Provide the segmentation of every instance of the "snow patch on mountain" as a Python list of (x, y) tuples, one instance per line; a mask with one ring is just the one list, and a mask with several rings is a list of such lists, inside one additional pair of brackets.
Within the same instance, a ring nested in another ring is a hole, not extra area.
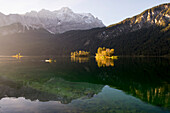
[(74, 13), (71, 9), (67, 7), (64, 7), (59, 10), (53, 11), (51, 11), (43, 9), (39, 11), (40, 12), (34, 11), (28, 12), (22, 15), (18, 14), (15, 14), (5, 15), (1, 13), (0, 14), (0, 27), (1, 27), (17, 23), (21, 23), (24, 26), (28, 28), (30, 28), (30, 27), (34, 29), (44, 28), (45, 29), (51, 33), (61, 33), (72, 30), (82, 30), (94, 28), (98, 27), (102, 27), (106, 26), (102, 23), (102, 21), (92, 15), (93, 14), (87, 13), (81, 13), (83, 14), (78, 13)]

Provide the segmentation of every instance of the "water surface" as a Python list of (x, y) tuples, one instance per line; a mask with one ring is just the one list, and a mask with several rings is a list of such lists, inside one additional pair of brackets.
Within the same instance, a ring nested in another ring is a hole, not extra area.
[(161, 113), (170, 112), (170, 60), (162, 58), (120, 58), (117, 60), (105, 60), (97, 61), (93, 58), (80, 58), (72, 59), (68, 57), (52, 57), (57, 61), (50, 63), (45, 63), (44, 60), (48, 58), (42, 57), (27, 57), (19, 59), (12, 58), (8, 57), (0, 57), (0, 112), (3, 113), (63, 113), (78, 113), (82, 112), (89, 113), (89, 112), (94, 113), (94, 112), (101, 113), (117, 113), (121, 112), (132, 113)]

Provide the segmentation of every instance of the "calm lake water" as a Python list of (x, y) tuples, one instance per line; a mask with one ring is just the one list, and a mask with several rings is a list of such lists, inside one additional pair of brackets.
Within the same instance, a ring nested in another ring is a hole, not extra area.
[(105, 60), (97, 61), (93, 58), (75, 58), (77, 59), (66, 57), (53, 57), (56, 61), (49, 63), (45, 63), (45, 57), (27, 57), (18, 59), (7, 57), (0, 57), (0, 113), (83, 113), (152, 113), (170, 113), (170, 60), (162, 58), (120, 58), (117, 60)]

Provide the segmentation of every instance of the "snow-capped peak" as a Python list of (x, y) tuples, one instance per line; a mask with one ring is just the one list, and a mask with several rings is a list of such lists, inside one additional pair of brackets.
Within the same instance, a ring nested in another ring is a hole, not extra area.
[(16, 23), (21, 23), (23, 26), (35, 28), (35, 29), (39, 28), (43, 28), (52, 33), (62, 33), (71, 30), (82, 30), (94, 28), (99, 27), (104, 27), (104, 25), (101, 20), (100, 20), (89, 13), (84, 13), (80, 14), (78, 13), (74, 13), (71, 9), (67, 7), (64, 7), (59, 10), (51, 11), (44, 9), (40, 10), (39, 12), (35, 11), (28, 12), (23, 15), (16, 14), (6, 15), (5, 14), (2, 18), (2, 14), (0, 14), (0, 27)]
[(58, 9), (59, 12), (68, 13), (73, 13), (73, 12), (70, 8), (66, 7), (61, 8), (59, 11)]

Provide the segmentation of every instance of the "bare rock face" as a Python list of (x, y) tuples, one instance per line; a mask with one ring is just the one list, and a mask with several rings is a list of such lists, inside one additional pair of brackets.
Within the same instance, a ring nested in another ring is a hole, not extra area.
[[(20, 32), (24, 32), (24, 30), (34, 29), (38, 29), (42, 28), (45, 29), (51, 33), (55, 34), (57, 33), (61, 33), (72, 30), (83, 30), (95, 28), (99, 27), (103, 27), (105, 26), (102, 22), (102, 21), (92, 15), (93, 14), (87, 13), (87, 14), (85, 13), (81, 14), (75, 13), (70, 9), (66, 7), (56, 11), (50, 11), (43, 9), (42, 10), (38, 12), (34, 11), (29, 12), (23, 15), (15, 14), (5, 15), (1, 13), (0, 14), (0, 29), (5, 29), (4, 27), (7, 26), (13, 25), (18, 23), (22, 26), (23, 26), (21, 30), (18, 31)], [(13, 31), (8, 32), (11, 33), (18, 30), (13, 29), (15, 30), (9, 29)], [(5, 30), (2, 34), (8, 34), (6, 30), (6, 33)], [(1, 32), (4, 31), (2, 30), (1, 30)]]
[(114, 38), (124, 33), (133, 32), (141, 29), (142, 28), (149, 28), (151, 26), (158, 26), (166, 28), (163, 30), (166, 30), (170, 28), (170, 4), (168, 3), (169, 4), (164, 4), (154, 7), (150, 9), (146, 10), (140, 14), (131, 18), (128, 18), (124, 20), (119, 23), (108, 26), (106, 30), (98, 35), (99, 38), (102, 39), (106, 39), (110, 37)]

